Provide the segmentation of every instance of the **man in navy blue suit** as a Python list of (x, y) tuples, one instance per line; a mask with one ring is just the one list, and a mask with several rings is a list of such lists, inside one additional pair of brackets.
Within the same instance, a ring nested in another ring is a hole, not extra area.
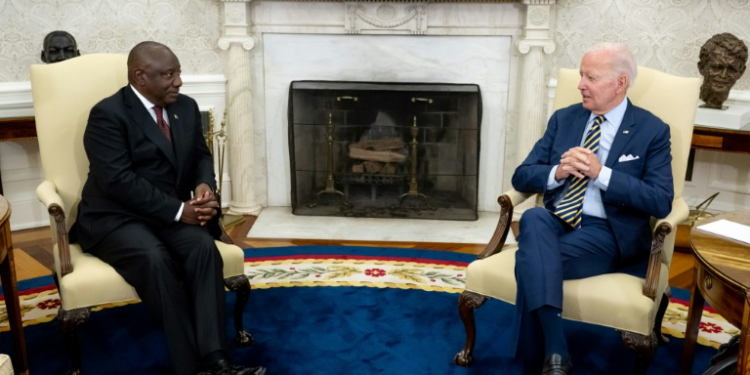
[(674, 194), (671, 164), (671, 147), (669, 126), (649, 112), (633, 105), (626, 97), (627, 89), (635, 82), (637, 66), (635, 59), (627, 46), (616, 43), (602, 43), (585, 53), (580, 66), (581, 79), (578, 87), (582, 96), (582, 102), (557, 111), (551, 116), (545, 133), (513, 175), (512, 184), (517, 191), (544, 194), (544, 206), (527, 210), (520, 219), (516, 265), (517, 290), (515, 331), (517, 338), (516, 357), (541, 360), (542, 345), (544, 353), (543, 374), (571, 374), (572, 365), (562, 327), (563, 280), (583, 278), (611, 272), (648, 258), (651, 239), (650, 217), (664, 218), (669, 214)]

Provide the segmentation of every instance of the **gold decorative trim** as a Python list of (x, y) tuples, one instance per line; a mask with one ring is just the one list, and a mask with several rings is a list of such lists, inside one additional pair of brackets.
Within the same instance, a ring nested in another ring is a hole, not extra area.
[(368, 265), (370, 264), (375, 265), (409, 266), (416, 267), (454, 270), (458, 271), (465, 270), (467, 266), (458, 266), (449, 264), (445, 264), (424, 262), (398, 261), (390, 260), (368, 259), (349, 259), (332, 257), (330, 258), (312, 258), (306, 259), (302, 258), (255, 261), (245, 261), (245, 267), (249, 267), (266, 265), (297, 264), (305, 263), (314, 264), (326, 263), (345, 264)]
[(464, 290), (463, 288), (440, 287), (436, 286), (429, 286), (413, 284), (386, 282), (349, 281), (291, 281), (289, 282), (274, 282), (254, 284), (251, 283), (251, 289), (269, 289), (279, 287), (334, 287), (343, 286), (366, 287), (402, 289), (415, 289), (429, 291), (434, 291), (461, 294)]

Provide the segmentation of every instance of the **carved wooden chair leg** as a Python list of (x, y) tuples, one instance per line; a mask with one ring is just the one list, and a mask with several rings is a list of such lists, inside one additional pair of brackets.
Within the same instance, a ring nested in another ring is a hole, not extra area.
[(656, 349), (657, 343), (656, 334), (652, 333), (648, 336), (626, 331), (622, 331), (622, 336), (624, 344), (626, 347), (635, 351), (635, 362), (633, 370), (633, 375), (645, 375), (652, 361)]
[(668, 285), (661, 300), (660, 305), (657, 311), (655, 323), (654, 328), (654, 332), (658, 341), (658, 345), (665, 345), (669, 343), (669, 339), (663, 334), (661, 330), (664, 316), (668, 307), (669, 302), (671, 297), (671, 289)]
[(250, 284), (246, 275), (236, 275), (225, 279), (225, 284), (228, 289), (236, 293), (236, 301), (234, 309), (234, 324), (237, 335), (235, 341), (238, 346), (243, 347), (253, 345), (253, 338), (250, 333), (246, 332), (243, 327), (243, 313), (248, 302), (250, 293)]
[(82, 355), (80, 343), (78, 337), (77, 330), (78, 326), (86, 322), (90, 316), (90, 308), (80, 308), (69, 311), (59, 308), (57, 318), (60, 324), (64, 340), (68, 348), (71, 359), (71, 368), (65, 375), (78, 375), (82, 374)]
[(484, 304), (487, 299), (487, 297), (468, 291), (464, 291), (460, 296), (458, 303), (459, 314), (464, 324), (467, 338), (464, 348), (454, 356), (454, 363), (460, 366), (467, 367), (471, 365), (473, 361), (472, 354), (476, 338), (476, 327), (474, 314), (474, 310)]

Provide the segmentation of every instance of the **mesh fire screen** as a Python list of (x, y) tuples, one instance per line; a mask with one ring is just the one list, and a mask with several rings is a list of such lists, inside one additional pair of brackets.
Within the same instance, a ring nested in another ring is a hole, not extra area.
[(290, 85), (289, 106), (289, 142), (292, 189), (291, 193), (293, 213), (297, 215), (434, 219), (451, 220), (476, 220), (481, 112), (481, 94), (478, 86), (471, 84), (425, 84), (295, 81)]

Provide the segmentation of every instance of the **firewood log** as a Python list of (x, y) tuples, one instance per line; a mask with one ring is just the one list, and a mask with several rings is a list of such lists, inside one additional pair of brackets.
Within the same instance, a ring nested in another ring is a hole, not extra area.
[(364, 164), (365, 171), (370, 174), (374, 174), (379, 172), (383, 167), (384, 163), (373, 161), (366, 161), (362, 164)]
[(389, 151), (378, 151), (366, 150), (354, 147), (350, 147), (349, 153), (349, 157), (353, 159), (362, 160), (385, 162), (394, 162), (401, 163), (405, 161), (406, 155), (397, 152)]

